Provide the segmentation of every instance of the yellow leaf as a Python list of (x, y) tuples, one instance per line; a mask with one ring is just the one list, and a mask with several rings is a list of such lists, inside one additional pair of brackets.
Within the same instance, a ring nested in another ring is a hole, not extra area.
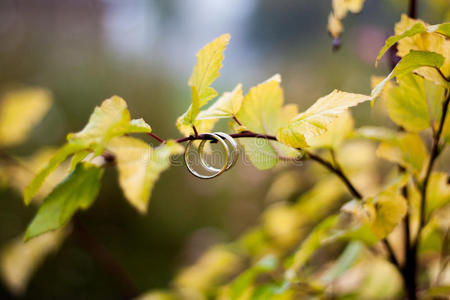
[[(442, 55), (445, 59), (444, 63), (440, 68), (443, 74), (448, 78), (450, 75), (450, 41), (444, 36), (440, 34), (432, 32), (424, 32), (410, 37), (406, 37), (398, 41), (397, 46), (397, 55), (403, 57), (409, 53), (412, 50), (431, 51)], [(426, 27), (430, 26), (423, 21), (410, 18), (406, 15), (402, 15), (401, 19), (395, 26), (395, 34), (398, 36), (410, 28), (415, 24), (421, 24)], [(434, 68), (423, 67), (416, 70), (415, 72), (425, 78), (443, 86), (447, 86), (447, 84)]]
[(450, 203), (450, 184), (448, 184), (448, 174), (441, 172), (435, 172), (431, 173), (428, 185), (426, 199), (426, 214), (428, 215), (433, 212), (433, 211)]
[(277, 139), (282, 142), (295, 148), (301, 148), (310, 146), (308, 143), (311, 138), (325, 133), (331, 122), (332, 122), (349, 108), (363, 102), (370, 100), (369, 96), (358, 94), (348, 93), (335, 90), (333, 92), (326, 96), (319, 99), (308, 109), (291, 120), (288, 126), (277, 131)]
[(230, 34), (224, 34), (217, 38), (200, 50), (197, 54), (197, 63), (190, 78), (188, 83), (190, 87), (195, 87), (198, 93), (200, 101), (200, 106), (204, 105), (211, 99), (218, 95), (217, 93), (213, 88), (209, 87), (216, 78), (220, 75), (219, 71), (222, 66), (222, 61), (224, 58), (223, 54), (230, 39)]
[(341, 115), (333, 122), (331, 124), (328, 129), (323, 135), (315, 136), (310, 139), (309, 143), (312, 148), (325, 148), (336, 149), (340, 146), (347, 136), (349, 136), (353, 129), (354, 123), (351, 113), (348, 111), (346, 111)]
[(372, 231), (377, 237), (381, 239), (385, 237), (390, 234), (399, 223), (405, 215), (407, 210), (407, 203), (405, 198), (396, 192), (385, 192), (377, 196), (370, 205), (374, 206), (376, 212), (375, 217), (371, 224)]
[(358, 13), (362, 10), (365, 0), (332, 0), (332, 6), (334, 13), (338, 19), (341, 19), (345, 17), (348, 11), (352, 12), (353, 13)]
[(404, 127), (407, 131), (417, 132), (429, 128), (431, 125), (430, 114), (428, 109), (427, 96), (425, 92), (424, 79), (411, 73), (398, 78), (398, 86), (393, 87), (388, 90), (386, 103), (389, 116), (397, 125)]
[(201, 111), (197, 117), (197, 120), (213, 119), (224, 118), (228, 118), (232, 117), (237, 114), (240, 109), (243, 99), (242, 89), (242, 85), (238, 84), (231, 92), (226, 92), (219, 98), (217, 100), (214, 104), (205, 111)]
[(25, 243), (22, 236), (6, 244), (0, 252), (0, 270), (4, 281), (9, 290), (16, 295), (22, 295), (25, 291), (28, 283), (37, 267), (39, 267), (47, 256), (58, 249), (68, 234), (69, 233), (67, 229), (54, 231), (38, 237)]
[(42, 118), (47, 112), (50, 107), (52, 101), (50, 92), (48, 90), (39, 88), (28, 88), (6, 93), (0, 102), (0, 147), (13, 146), (21, 143), (25, 140), (32, 129)]
[(120, 97), (114, 96), (102, 102), (101, 107), (96, 107), (87, 124), (80, 132), (69, 134), (67, 138), (70, 144), (71, 143), (82, 145), (83, 148), (91, 148), (95, 153), (97, 155), (101, 153), (106, 143), (114, 137), (122, 135), (126, 133), (139, 132), (151, 132), (151, 127), (141, 119), (137, 120), (130, 120), (130, 116), (126, 102)]
[(233, 252), (223, 245), (219, 245), (210, 248), (201, 256), (195, 264), (184, 269), (175, 277), (175, 286), (184, 292), (189, 293), (191, 296), (196, 295), (198, 296), (203, 295), (216, 285), (218, 284), (236, 271), (242, 262), (238, 254)]
[(381, 143), (378, 148), (376, 154), (378, 156), (401, 165), (416, 175), (420, 175), (427, 158), (427, 151), (425, 146), (419, 135), (411, 133), (404, 133), (399, 136), (397, 140), (386, 141)]
[(332, 13), (330, 13), (328, 19), (328, 24), (327, 28), (329, 33), (330, 33), (333, 38), (338, 38), (344, 30), (343, 27), (341, 20), (335, 17), (336, 16)]
[(181, 153), (183, 149), (181, 145), (171, 140), (161, 146), (154, 149), (144, 142), (138, 139), (123, 136), (114, 138), (107, 146), (107, 149), (113, 154), (116, 160), (119, 173), (119, 183), (127, 199), (138, 211), (142, 213), (146, 212), (148, 203), (154, 184), (161, 173), (169, 167), (170, 163), (170, 156)]
[[(245, 96), (242, 102), (241, 108), (236, 116), (246, 129), (256, 133), (274, 135), (279, 128), (287, 125), (288, 118), (292, 117), (292, 113), (296, 113), (296, 107), (291, 105), (283, 106), (283, 92), (280, 83), (280, 75), (275, 75), (264, 82), (250, 89), (249, 93)], [(250, 159), (253, 165), (260, 169), (268, 169), (274, 167), (279, 160), (279, 156), (291, 158), (296, 158), (301, 155), (298, 151), (274, 141), (264, 139), (242, 138), (238, 140), (244, 148), (246, 154)]]
[[(44, 167), (57, 151), (54, 149), (45, 148), (38, 151), (30, 157), (24, 158), (16, 158), (19, 164), (15, 163), (8, 165), (6, 169), (8, 176), (9, 184), (21, 193), (23, 193), (28, 184), (31, 182), (35, 174)], [(68, 175), (68, 164), (62, 164), (51, 173), (41, 188), (37, 193), (34, 200), (41, 200), (50, 193), (50, 191)]]

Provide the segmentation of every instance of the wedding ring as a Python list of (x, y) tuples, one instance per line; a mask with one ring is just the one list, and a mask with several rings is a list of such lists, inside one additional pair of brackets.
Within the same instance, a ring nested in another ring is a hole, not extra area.
[[(232, 147), (231, 157), (232, 155), (232, 157), (228, 162), (226, 169), (226, 171), (233, 167), (237, 161), (239, 156), (239, 151), (237, 142), (229, 135), (225, 133), (221, 132), (215, 132), (214, 134), (220, 137), (225, 139)], [(204, 147), (207, 141), (208, 140), (202, 140), (198, 148), (198, 150), (200, 162), (204, 168), (205, 168), (212, 172), (217, 172), (221, 170), (219, 169), (211, 166), (207, 164), (202, 154), (203, 152), (204, 154)]]
[[(201, 154), (199, 150), (201, 146), (197, 149), (200, 161), (203, 167), (205, 167), (209, 171), (215, 172), (210, 175), (205, 175), (201, 174), (191, 167), (188, 157), (189, 149), (193, 144), (193, 140), (189, 141), (186, 147), (184, 155), (184, 160), (186, 165), (189, 172), (195, 176), (202, 179), (210, 179), (216, 177), (224, 172), (227, 168), (229, 164), (229, 160), (230, 154), (229, 149), (227, 144), (219, 135), (212, 133), (204, 133), (203, 135), (210, 137), (217, 141), (221, 144), (225, 151), (225, 163), (221, 169), (215, 168), (210, 168), (206, 167), (204, 162), (202, 160)], [(202, 143), (205, 142), (207, 141), (202, 139)]]

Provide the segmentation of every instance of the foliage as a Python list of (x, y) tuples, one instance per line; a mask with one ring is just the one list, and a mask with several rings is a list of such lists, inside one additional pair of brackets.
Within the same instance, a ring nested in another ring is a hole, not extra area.
[[(374, 87), (370, 96), (334, 90), (300, 113), (296, 105), (285, 104), (280, 75), (276, 75), (244, 92), (240, 83), (230, 92), (226, 92), (208, 107), (204, 107), (219, 94), (211, 85), (219, 76), (225, 49), (230, 39), (228, 33), (218, 37), (198, 52), (196, 64), (188, 83), (192, 100), (186, 112), (176, 120), (176, 127), (185, 137), (175, 140), (163, 140), (154, 134), (151, 127), (142, 119), (131, 119), (125, 100), (117, 96), (105, 100), (92, 114), (83, 130), (68, 135), (66, 144), (46, 156), (2, 162), (0, 169), (22, 178), (23, 164), (28, 165), (37, 176), (27, 176), (28, 184), (9, 182), (23, 192), (25, 204), (31, 204), (33, 197), (44, 199), (25, 233), (26, 244), (15, 241), (2, 251), (2, 271), (10, 287), (18, 292), (23, 291), (32, 271), (46, 254), (58, 248), (68, 233), (67, 225), (78, 210), (88, 209), (99, 193), (103, 168), (117, 166), (120, 187), (129, 203), (140, 213), (145, 213), (153, 187), (162, 172), (168, 168), (173, 157), (184, 152), (183, 142), (207, 139), (203, 134), (211, 132), (218, 119), (229, 119), (234, 138), (238, 139), (249, 159), (255, 167), (262, 170), (274, 168), (280, 160), (312, 160), (325, 168), (320, 170), (309, 167), (308, 172), (321, 179), (308, 190), (296, 195), (294, 191), (276, 192), (291, 185), (276, 185), (269, 190), (280, 198), (263, 212), (261, 223), (234, 241), (212, 247), (194, 264), (185, 268), (173, 279), (173, 290), (150, 292), (141, 299), (292, 299), (322, 297), (341, 299), (388, 299), (406, 296), (415, 300), (417, 285), (424, 288), (419, 292), (428, 297), (440, 295), (449, 289), (440, 274), (450, 269), (440, 262), (450, 259), (444, 236), (448, 230), (450, 191), (447, 174), (433, 169), (437, 158), (449, 141), (450, 133), (448, 110), (450, 95), (450, 55), (449, 24), (430, 25), (403, 15), (395, 27), (395, 35), (389, 38), (377, 58), (377, 62), (389, 48), (397, 43), (397, 55), (401, 58), (392, 71)], [(22, 142), (37, 121), (43, 117), (51, 102), (47, 90), (29, 89), (5, 95), (0, 107), (0, 146), (7, 147)], [(370, 101), (384, 105), (388, 116), (400, 130), (383, 127), (365, 127), (356, 129), (349, 108)], [(330, 18), (330, 31), (335, 38), (340, 35), (339, 22), (349, 11), (355, 13), (361, 10), (364, 1), (335, 0)], [(430, 272), (416, 280), (414, 276), (425, 265), (424, 258), (439, 262), (438, 276)], [(130, 133), (154, 136), (162, 145), (153, 147)], [(392, 163), (381, 172), (374, 161), (375, 155)], [(60, 169), (71, 155), (72, 159), (68, 175)], [(11, 267), (23, 253), (28, 253), (17, 270)], [(358, 275), (354, 286), (346, 282), (353, 272)], [(369, 156), (368, 143), (377, 143), (377, 150)], [(403, 260), (398, 259), (403, 239)], [(16, 120), (17, 109), (25, 120)], [(398, 288), (402, 279), (405, 289)], [(425, 257), (426, 250), (434, 254)], [(403, 229), (404, 238), (398, 238)], [(292, 195), (295, 201), (287, 202)], [(408, 272), (413, 272), (412, 281)]]

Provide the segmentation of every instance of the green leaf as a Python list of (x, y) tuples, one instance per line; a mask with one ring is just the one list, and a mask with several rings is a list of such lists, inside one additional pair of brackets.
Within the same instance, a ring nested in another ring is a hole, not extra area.
[(403, 57), (400, 61), (394, 68), (391, 73), (374, 88), (371, 93), (371, 97), (372, 101), (379, 96), (387, 82), (391, 79), (395, 77), (399, 77), (412, 71), (416, 70), (417, 68), (426, 66), (427, 67), (439, 68), (443, 65), (444, 61), (444, 57), (440, 54), (433, 52), (423, 51), (419, 51), (411, 50), (408, 54)]
[(431, 125), (430, 114), (428, 109), (427, 96), (425, 92), (424, 79), (416, 75), (410, 73), (398, 79), (398, 86), (388, 89), (386, 103), (389, 116), (397, 125), (404, 127), (407, 131), (417, 132), (429, 128)]
[(397, 132), (391, 129), (384, 127), (369, 126), (365, 126), (357, 129), (355, 133), (355, 137), (359, 137), (376, 140), (377, 141), (396, 141), (397, 136)]
[(51, 95), (48, 90), (40, 88), (27, 88), (6, 93), (2, 98), (0, 102), (0, 147), (13, 146), (20, 144), (25, 140), (35, 125), (40, 121), (50, 108), (52, 101)]
[(371, 226), (372, 231), (377, 237), (381, 239), (389, 235), (404, 217), (407, 211), (407, 202), (405, 198), (401, 195), (396, 192), (385, 192), (377, 196), (369, 205), (373, 205), (375, 209), (375, 220), (372, 221)]
[(322, 276), (321, 281), (325, 284), (329, 284), (336, 279), (346, 271), (352, 267), (357, 259), (359, 258), (361, 253), (364, 248), (364, 246), (361, 242), (357, 241), (353, 241), (348, 244), (345, 249), (339, 257), (334, 265)]
[[(277, 74), (270, 78), (266, 81), (250, 89), (249, 93), (245, 96), (240, 109), (236, 116), (246, 129), (256, 133), (274, 135), (279, 128), (287, 125), (288, 120), (296, 114), (296, 107), (291, 105), (287, 105), (283, 107), (283, 91), (280, 85), (281, 77)], [(246, 154), (254, 166), (261, 170), (273, 168), (278, 162), (280, 157), (292, 158), (294, 159), (300, 157), (301, 153), (295, 149), (281, 144), (275, 141), (270, 141), (266, 139), (243, 138), (238, 141), (244, 148)]]
[(74, 171), (61, 183), (51, 192), (40, 207), (36, 215), (26, 230), (25, 241), (40, 235), (49, 231), (58, 229), (66, 224), (77, 210), (82, 209), (87, 209), (93, 202), (97, 196), (100, 188), (100, 180), (104, 170), (93, 165), (81, 163), (77, 165)]
[(44, 168), (39, 171), (28, 186), (24, 189), (24, 201), (27, 206), (30, 203), (32, 199), (42, 185), (49, 174), (54, 171), (57, 167), (71, 155), (83, 149), (79, 144), (66, 144), (56, 152)]
[(139, 212), (144, 213), (147, 211), (148, 202), (154, 185), (161, 173), (169, 167), (170, 163), (170, 157), (175, 154), (179, 154), (183, 151), (183, 147), (179, 144), (171, 140), (160, 146), (154, 149), (144, 142), (138, 139), (123, 136), (115, 138), (107, 145), (107, 150), (111, 152), (115, 158), (119, 172), (119, 183), (127, 199)]
[(419, 33), (425, 32), (426, 29), (423, 23), (417, 23), (412, 26), (412, 27), (400, 34), (389, 37), (386, 41), (384, 46), (383, 47), (380, 51), (376, 59), (376, 64), (378, 64), (378, 62), (388, 49), (394, 45), (395, 43), (404, 38), (407, 37), (413, 36)]
[(312, 231), (295, 252), (292, 261), (289, 266), (289, 268), (286, 272), (286, 277), (289, 279), (293, 279), (295, 277), (295, 273), (299, 271), (301, 267), (305, 264), (318, 248), (322, 246), (323, 242), (329, 235), (331, 229), (335, 227), (338, 221), (338, 215), (332, 215), (324, 220), (318, 225)]
[(249, 286), (250, 287), (253, 283), (258, 275), (272, 271), (277, 267), (278, 262), (276, 257), (272, 255), (267, 255), (261, 259), (254, 265), (243, 272), (231, 283), (230, 288), (231, 296), (231, 300), (240, 299), (243, 295)]
[(343, 91), (334, 90), (333, 92), (326, 96), (319, 99), (309, 108), (305, 112), (301, 113), (290, 121), (287, 127), (282, 128), (277, 131), (277, 139), (283, 143), (295, 148), (299, 148), (308, 147), (310, 139), (316, 136), (324, 134), (332, 122), (334, 121), (350, 107), (358, 105), (360, 103), (370, 100), (370, 97), (365, 95), (342, 92)]

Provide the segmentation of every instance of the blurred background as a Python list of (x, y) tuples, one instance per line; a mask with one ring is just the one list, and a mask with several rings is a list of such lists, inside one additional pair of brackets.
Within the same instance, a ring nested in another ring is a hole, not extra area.
[[(174, 125), (176, 118), (186, 110), (190, 102), (190, 93), (187, 82), (195, 62), (195, 53), (215, 37), (228, 32), (233, 37), (227, 49), (221, 76), (213, 85), (220, 93), (230, 90), (240, 81), (246, 90), (276, 73), (282, 74), (286, 102), (299, 104), (302, 111), (318, 98), (336, 89), (367, 94), (370, 90), (370, 75), (385, 75), (390, 69), (386, 60), (375, 70), (374, 60), (386, 37), (392, 33), (393, 25), (407, 9), (407, 0), (368, 0), (361, 14), (346, 16), (340, 51), (332, 52), (332, 40), (325, 31), (332, 1), (250, 0), (134, 0), (1, 0), (0, 7), (0, 93), (22, 87), (34, 86), (45, 87), (53, 92), (54, 104), (45, 118), (35, 129), (26, 143), (7, 151), (24, 157), (41, 148), (62, 145), (67, 133), (78, 131), (83, 127), (94, 107), (112, 95), (119, 95), (125, 99), (134, 118), (143, 117), (152, 127), (155, 133), (164, 138), (180, 137)], [(109, 168), (105, 174), (99, 198), (90, 210), (80, 213), (78, 219), (95, 239), (123, 266), (139, 290), (167, 288), (179, 268), (193, 262), (208, 246), (218, 242), (231, 240), (258, 221), (261, 212), (267, 205), (265, 196), (275, 173), (280, 170), (259, 171), (252, 167), (241, 165), (215, 180), (203, 181), (190, 176), (184, 166), (176, 166), (163, 173), (154, 190), (147, 215), (140, 215), (126, 202), (119, 188), (115, 168)], [(48, 257), (30, 281), (24, 298), (43, 299), (75, 299), (118, 298), (122, 291), (105, 269), (70, 236), (60, 250)], [(36, 207), (25, 207), (20, 195), (11, 188), (0, 189), (0, 246), (22, 233), (34, 214)], [(446, 0), (419, 1), (419, 17), (432, 24), (448, 20)], [(378, 116), (366, 104), (355, 111), (356, 126), (375, 123)], [(0, 282), (0, 299), (14, 298)]]

